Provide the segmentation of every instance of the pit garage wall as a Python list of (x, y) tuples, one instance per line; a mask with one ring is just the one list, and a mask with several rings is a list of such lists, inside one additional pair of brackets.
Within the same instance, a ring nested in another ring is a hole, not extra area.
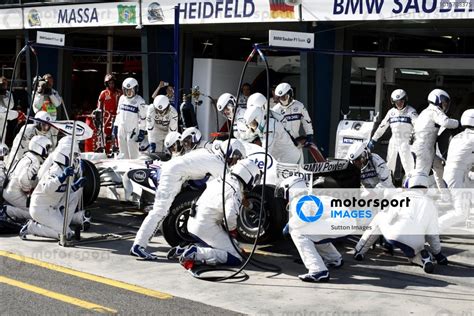
[[(192, 86), (199, 86), (201, 92), (206, 95), (209, 95), (216, 99), (222, 94), (226, 92), (236, 95), (240, 76), (245, 62), (214, 59), (210, 59), (194, 58)], [(215, 132), (217, 128), (216, 123), (216, 116), (215, 105), (211, 104), (209, 98), (201, 96), (202, 104), (197, 107), (196, 114), (199, 128), (202, 134), (204, 139), (208, 140), (210, 132)], [(264, 68), (253, 64), (249, 64), (243, 82), (252, 82), (255, 78)], [(225, 122), (224, 117), (218, 113), (219, 123), (219, 128)]]
[[(317, 53), (301, 53), (300, 77), (301, 95), (300, 99), (306, 106), (312, 119), (314, 133), (316, 143), (325, 157), (332, 156), (331, 149), (331, 144), (332, 126), (334, 123), (331, 117), (336, 115), (339, 119), (340, 105), (332, 105), (332, 99), (334, 64), (334, 58), (332, 55)], [(325, 25), (313, 27), (308, 23), (305, 32), (315, 32), (315, 49), (335, 49), (335, 33), (330, 25)]]

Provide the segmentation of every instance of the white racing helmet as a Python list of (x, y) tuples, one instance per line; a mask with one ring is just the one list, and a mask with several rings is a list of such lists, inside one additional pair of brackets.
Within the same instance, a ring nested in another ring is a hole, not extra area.
[[(392, 105), (396, 107), (397, 109), (401, 110), (406, 107), (408, 99), (407, 93), (402, 89), (395, 89), (391, 94), (391, 101)], [(398, 101), (404, 101), (403, 105), (402, 107), (398, 107), (396, 103)]]
[(219, 98), (216, 105), (218, 111), (222, 113), (223, 115), (229, 119), (232, 119), (234, 113), (236, 108), (237, 102), (236, 98), (231, 94), (229, 93), (223, 93)]
[(131, 98), (132, 98), (137, 94), (138, 90), (138, 81), (135, 79), (131, 77), (130, 77), (128, 78), (127, 78), (123, 81), (122, 86), (123, 93), (126, 97)]
[(155, 97), (153, 102), (154, 108), (160, 112), (162, 112), (166, 111), (169, 107), (170, 103), (169, 102), (169, 98), (163, 95), (159, 95)]
[(244, 119), (246, 123), (251, 129), (256, 130), (258, 126), (262, 124), (265, 118), (265, 112), (267, 100), (261, 93), (254, 93), (248, 98), (247, 103), (247, 108), (244, 114)]
[(0, 158), (2, 158), (8, 155), (9, 153), (9, 149), (7, 145), (3, 143), (0, 143)]
[(242, 159), (237, 162), (231, 169), (231, 174), (238, 178), (244, 185), (247, 190), (250, 190), (260, 183), (261, 176), (261, 172), (257, 165), (250, 159)]
[(406, 188), (428, 188), (430, 183), (430, 181), (429, 177), (426, 173), (422, 172), (414, 172), (414, 173), (407, 175), (407, 179), (405, 181), (403, 185)]
[(37, 129), (43, 132), (45, 132), (49, 131), (50, 127), (51, 126), (47, 123), (52, 121), (52, 118), (50, 114), (44, 111), (38, 111), (35, 115), (35, 123), (34, 123)]
[(185, 129), (181, 135), (181, 141), (183, 146), (186, 151), (188, 151), (194, 148), (200, 141), (202, 137), (202, 135), (200, 131), (195, 127), (189, 127)]
[(255, 93), (251, 95), (250, 95), (247, 100), (247, 108), (252, 107), (259, 107), (265, 109), (266, 109), (267, 101), (266, 97), (263, 94), (259, 93)]
[(427, 99), (429, 103), (441, 108), (445, 114), (446, 113), (447, 113), (449, 109), (450, 105), (450, 98), (449, 94), (445, 91), (441, 89), (433, 89), (429, 94)]
[(166, 136), (164, 141), (164, 145), (168, 151), (172, 154), (178, 154), (182, 152), (181, 139), (181, 135), (180, 133), (175, 131), (170, 131)]
[[(238, 160), (247, 158), (246, 157), (246, 151), (244, 146), (239, 140), (235, 139), (230, 139), (219, 143), (218, 148), (219, 153), (224, 157), (228, 165), (231, 166), (235, 164)], [(228, 145), (229, 146), (229, 150), (227, 152), (227, 150)], [(230, 146), (229, 144), (230, 141)]]
[(52, 119), (51, 115), (44, 111), (39, 111), (35, 114), (35, 118), (37, 121), (50, 122), (52, 121)]
[(233, 109), (236, 107), (237, 101), (235, 97), (232, 94), (228, 93), (224, 93), (219, 97), (216, 105), (219, 112), (221, 112), (227, 107), (229, 107)]
[(71, 154), (72, 136), (64, 136), (58, 143), (58, 145), (54, 151), (53, 150), (52, 157), (53, 161), (57, 163), (62, 166), (70, 166), (76, 163), (79, 159), (80, 154), (80, 150), (77, 142), (74, 142), (73, 151), (73, 157), (74, 161), (71, 163), (69, 160), (70, 154)]
[(307, 187), (305, 181), (301, 178), (297, 176), (292, 176), (285, 179), (281, 182), (277, 186), (275, 189), (275, 193), (274, 194), (276, 198), (282, 198), (289, 201), (291, 196), (289, 195), (291, 194), (295, 194), (289, 190), (302, 189), (300, 190), (307, 189)]
[(369, 154), (369, 150), (367, 148), (365, 143), (361, 142), (354, 142), (349, 148), (347, 153), (346, 158), (359, 168), (362, 169), (366, 167), (368, 163)]
[(474, 128), (474, 109), (469, 109), (465, 111), (464, 111), (461, 117), (461, 118), (460, 122), (463, 127), (472, 128)]
[(290, 84), (283, 82), (278, 85), (275, 89), (275, 95), (279, 98), (280, 102), (283, 106), (287, 106), (291, 102), (291, 98), (293, 98), (293, 90)]
[(39, 135), (35, 135), (30, 141), (28, 145), (28, 150), (35, 153), (44, 159), (48, 156), (50, 150), (52, 145), (52, 143), (50, 139), (44, 136)]

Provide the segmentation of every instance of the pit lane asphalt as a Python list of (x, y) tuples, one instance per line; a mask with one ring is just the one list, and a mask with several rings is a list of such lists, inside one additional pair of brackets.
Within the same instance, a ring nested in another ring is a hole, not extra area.
[[(23, 261), (2, 256), (0, 260), (0, 294), (1, 298), (0, 315), (80, 315), (104, 313), (109, 314), (136, 315), (154, 314), (180, 315), (239, 315), (230, 311), (185, 299), (179, 298), (165, 293), (143, 289), (143, 294), (114, 286), (115, 282), (102, 278), (98, 280), (112, 285), (89, 280), (46, 268)], [(158, 282), (160, 278), (151, 276)], [(127, 283), (121, 285), (127, 288)]]

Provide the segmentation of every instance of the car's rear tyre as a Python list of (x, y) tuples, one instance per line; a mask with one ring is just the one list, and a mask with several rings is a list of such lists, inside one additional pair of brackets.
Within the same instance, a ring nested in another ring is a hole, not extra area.
[(203, 191), (185, 191), (177, 195), (172, 204), (169, 213), (163, 221), (161, 230), (164, 238), (170, 246), (176, 246), (180, 244), (193, 242), (194, 240), (189, 234), (187, 228), (187, 223), (191, 209), (191, 207), (197, 200)]
[[(274, 197), (274, 188), (270, 187), (265, 187), (265, 197), (260, 232), (258, 240), (258, 243), (263, 244), (277, 239), (282, 236), (282, 230), (286, 223), (287, 223), (288, 217), (285, 206), (285, 201), (282, 199)], [(261, 186), (258, 186), (246, 195), (246, 198), (249, 202), (251, 207), (247, 208), (242, 206), (238, 219), (237, 229), (240, 237), (243, 241), (253, 243), (257, 236), (259, 220), (261, 200)]]
[(82, 159), (83, 175), (87, 180), (83, 189), (83, 198), (84, 206), (88, 206), (95, 202), (99, 194), (100, 190), (100, 176), (98, 170), (92, 162)]

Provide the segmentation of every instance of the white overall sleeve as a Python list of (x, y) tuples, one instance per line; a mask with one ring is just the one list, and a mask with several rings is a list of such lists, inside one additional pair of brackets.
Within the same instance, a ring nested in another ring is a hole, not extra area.
[(312, 123), (312, 121), (308, 112), (306, 108), (303, 105), (302, 112), (302, 116), (301, 121), (303, 126), (304, 132), (305, 130), (306, 135), (313, 135), (314, 133)]
[(372, 138), (375, 142), (379, 140), (377, 139), (380, 139), (386, 131), (390, 124), (389, 125), (390, 112), (392, 111), (388, 111), (386, 115), (382, 121), (372, 137)]
[(178, 114), (175, 108), (170, 105), (170, 115), (169, 113), (170, 120), (168, 132), (169, 130), (169, 132), (178, 130)]
[(459, 125), (459, 121), (455, 119), (452, 119), (448, 118), (448, 116), (440, 110), (439, 109), (433, 117), (434, 122), (440, 126), (449, 129), (454, 129), (458, 127)]

